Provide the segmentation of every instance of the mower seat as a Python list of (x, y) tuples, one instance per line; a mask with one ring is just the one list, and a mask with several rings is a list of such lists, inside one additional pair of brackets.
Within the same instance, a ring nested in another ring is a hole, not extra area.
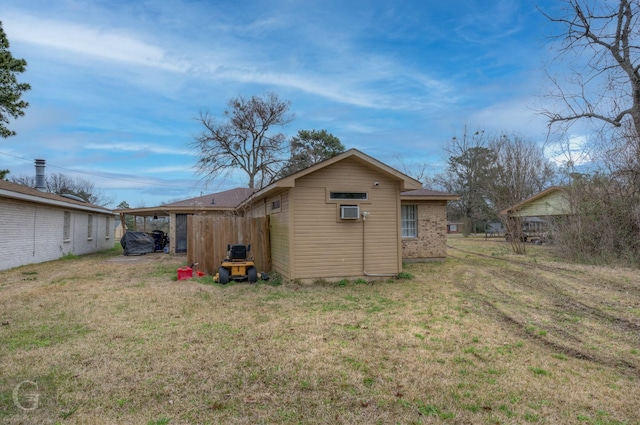
[(245, 260), (247, 257), (247, 253), (250, 249), (250, 244), (248, 247), (244, 245), (229, 245), (228, 249), (229, 253), (229, 259), (233, 261), (234, 260)]

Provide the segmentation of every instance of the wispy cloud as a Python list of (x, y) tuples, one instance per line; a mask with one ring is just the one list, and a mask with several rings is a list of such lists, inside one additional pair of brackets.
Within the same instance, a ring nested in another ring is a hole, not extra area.
[(6, 22), (7, 31), (11, 33), (13, 40), (34, 45), (41, 46), (111, 61), (154, 67), (176, 72), (185, 72), (186, 66), (168, 58), (166, 53), (162, 48), (145, 42), (127, 31), (80, 24), (70, 21), (63, 21), (47, 19), (31, 15), (19, 14), (12, 14)]
[(173, 155), (193, 156), (194, 154), (191, 150), (184, 148), (176, 148), (171, 146), (146, 144), (128, 143), (90, 143), (85, 146), (86, 149), (95, 150), (101, 150), (113, 152), (136, 152)]
[[(329, 49), (339, 43), (335, 41), (322, 46), (314, 63), (299, 63), (296, 71), (282, 71), (282, 46), (260, 39), (258, 46), (252, 47), (244, 40), (229, 39), (232, 35), (224, 33), (224, 39), (231, 43), (237, 42), (246, 47), (234, 53), (220, 46), (221, 41), (207, 47), (196, 43), (187, 49), (187, 53), (177, 51), (178, 42), (167, 48), (161, 47), (155, 42), (147, 42), (144, 38), (159, 41), (142, 29), (137, 34), (130, 30), (80, 23), (69, 20), (58, 20), (15, 12), (11, 12), (5, 26), (14, 41), (67, 52), (77, 61), (82, 57), (127, 65), (140, 66), (173, 73), (198, 75), (202, 78), (220, 81), (229, 81), (239, 84), (256, 84), (276, 86), (300, 91), (333, 101), (364, 108), (410, 110), (428, 107), (430, 103), (423, 99), (445, 98), (441, 95), (449, 83), (420, 73), (384, 56), (360, 52), (344, 41), (346, 35), (336, 36), (343, 41), (339, 49)], [(273, 17), (247, 23), (253, 33), (281, 27), (283, 23)], [(398, 85), (413, 87), (416, 91), (414, 95), (399, 97), (388, 89)], [(273, 58), (264, 58), (258, 61), (260, 66), (256, 66), (255, 56), (263, 54), (262, 50), (270, 50), (274, 52)], [(323, 63), (334, 56), (335, 65)], [(257, 55), (251, 55), (251, 48), (256, 49)], [(113, 70), (112, 74), (118, 77), (119, 70)], [(158, 84), (166, 82), (158, 79)]]
[[(385, 160), (397, 152), (428, 159), (456, 128), (466, 123), (545, 137), (546, 127), (536, 121), (527, 101), (541, 84), (532, 78), (538, 52), (531, 47), (540, 34), (534, 6), (527, 2), (463, 0), (445, 2), (340, 0), (310, 1), (303, 6), (290, 0), (256, 1), (94, 1), (0, 0), (3, 26), (11, 42), (12, 51), (29, 62), (24, 78), (33, 88), (26, 96), (31, 105), (14, 127), (18, 132), (11, 149), (1, 149), (17, 155), (46, 158), (52, 172), (74, 170), (92, 178), (100, 186), (126, 191), (128, 200), (142, 195), (165, 201), (168, 193), (186, 192), (201, 179), (191, 170), (197, 156), (187, 145), (202, 129), (195, 118), (201, 108), (221, 117), (229, 98), (274, 92), (290, 102), (297, 120), (284, 130), (292, 135), (299, 129), (324, 128), (341, 138), (346, 147), (358, 147)], [(33, 173), (33, 161), (6, 157), (1, 168), (11, 168), (12, 174)], [(230, 182), (246, 184), (245, 177), (233, 175), (224, 182), (214, 181), (215, 191)], [(555, 0), (540, 0), (551, 5)]]

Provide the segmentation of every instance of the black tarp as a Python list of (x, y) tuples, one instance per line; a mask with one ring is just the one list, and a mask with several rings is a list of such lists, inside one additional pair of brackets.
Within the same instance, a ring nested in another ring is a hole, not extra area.
[(121, 244), (124, 249), (124, 255), (142, 255), (148, 253), (153, 253), (155, 250), (155, 242), (154, 237), (147, 233), (143, 232), (127, 231), (123, 236), (120, 241)]

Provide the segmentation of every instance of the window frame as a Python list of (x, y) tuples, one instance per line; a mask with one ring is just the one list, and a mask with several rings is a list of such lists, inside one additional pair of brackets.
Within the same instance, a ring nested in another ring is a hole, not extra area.
[(401, 237), (406, 239), (418, 237), (418, 211), (417, 204), (401, 204)]
[(281, 212), (282, 204), (282, 200), (280, 196), (271, 199), (270, 213), (277, 213)]
[(70, 242), (71, 240), (71, 213), (68, 211), (64, 211), (63, 220), (63, 241), (66, 242)]
[(93, 240), (93, 218), (94, 218), (93, 214), (88, 214), (87, 217), (88, 217), (87, 226), (87, 240)]
[[(368, 196), (368, 192), (364, 191), (329, 191), (329, 201), (337, 201), (341, 202), (346, 201), (360, 202), (369, 200)], [(353, 195), (364, 195), (364, 197), (358, 196)], [(345, 196), (336, 196), (338, 195), (347, 195)]]

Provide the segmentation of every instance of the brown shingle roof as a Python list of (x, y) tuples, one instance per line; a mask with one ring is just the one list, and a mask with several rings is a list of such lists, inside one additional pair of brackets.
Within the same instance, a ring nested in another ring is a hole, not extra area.
[(196, 206), (200, 207), (223, 208), (235, 208), (242, 202), (255, 192), (258, 189), (246, 188), (236, 188), (225, 191), (206, 195), (181, 201), (162, 205), (166, 207), (191, 207)]
[(69, 207), (76, 207), (80, 209), (98, 209), (108, 213), (112, 212), (109, 209), (86, 202), (82, 202), (52, 193), (47, 192), (43, 192), (33, 188), (19, 184), (3, 180), (0, 180), (0, 195), (10, 198), (26, 200), (33, 202), (50, 203), (63, 203), (68, 204)]

